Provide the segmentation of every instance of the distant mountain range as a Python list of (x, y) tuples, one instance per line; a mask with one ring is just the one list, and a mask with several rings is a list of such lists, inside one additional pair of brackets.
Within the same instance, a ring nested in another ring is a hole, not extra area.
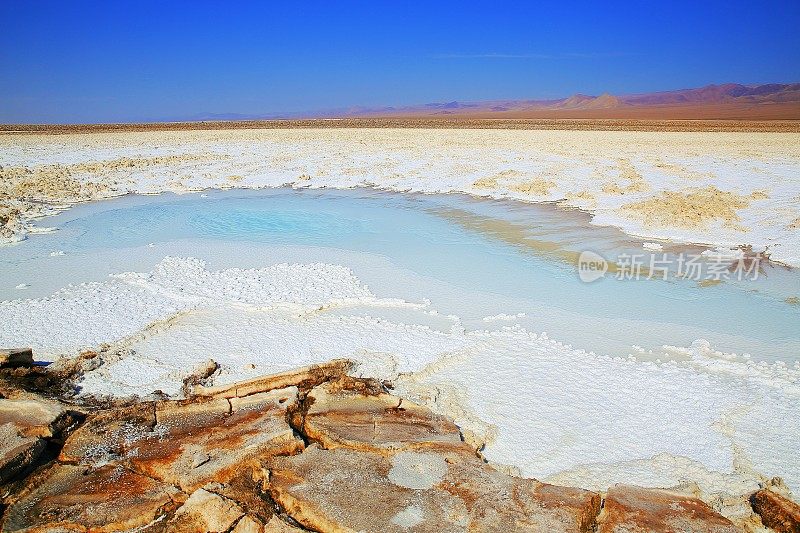
[(405, 116), (460, 115), (485, 118), (541, 118), (562, 116), (572, 118), (663, 118), (743, 118), (800, 119), (800, 83), (751, 86), (730, 83), (722, 85), (711, 85), (700, 88), (629, 95), (612, 95), (607, 93), (598, 96), (578, 94), (566, 98), (550, 100), (522, 100), (462, 103), (458, 102), (357, 111), (346, 116)]
[(599, 95), (576, 94), (566, 98), (546, 100), (511, 100), (433, 103), (396, 107), (355, 107), (314, 112), (280, 113), (265, 115), (232, 114), (207, 114), (190, 117), (190, 120), (236, 120), (326, 118), (380, 118), (448, 117), (457, 118), (562, 118), (581, 119), (728, 119), (751, 120), (800, 120), (800, 83), (782, 84), (768, 84), (752, 86), (732, 83), (689, 89), (626, 95), (612, 95), (607, 93)]

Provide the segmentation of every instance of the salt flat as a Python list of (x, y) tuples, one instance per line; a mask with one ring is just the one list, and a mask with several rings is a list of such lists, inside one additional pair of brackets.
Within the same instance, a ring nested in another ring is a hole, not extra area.
[[(257, 231), (274, 222), (244, 213), (237, 217), (189, 218), (207, 239), (188, 244), (163, 235), (150, 247), (130, 221), (105, 238), (125, 242), (131, 231), (137, 238), (107, 254), (86, 255), (121, 267), (103, 266), (101, 279), (91, 279), (94, 267), (64, 269), (72, 278), (47, 282), (53, 289), (26, 298), (24, 286), (0, 305), (6, 319), (0, 326), (0, 345), (25, 343), (51, 359), (102, 347), (104, 364), (84, 376), (84, 393), (117, 395), (178, 394), (186, 374), (210, 357), (221, 363), (218, 384), (341, 356), (356, 360), (362, 374), (393, 381), (398, 393), (451, 416), (492, 462), (524, 475), (592, 488), (624, 481), (659, 487), (694, 482), (706, 499), (740, 497), (771, 476), (782, 475), (793, 490), (800, 488), (800, 431), (794, 415), (800, 407), (800, 369), (794, 352), (767, 363), (723, 351), (694, 333), (699, 326), (718, 333), (726, 321), (710, 316), (681, 326), (681, 341), (639, 358), (611, 355), (601, 343), (602, 329), (640, 329), (664, 336), (679, 331), (609, 314), (596, 320), (597, 344), (579, 349), (563, 338), (569, 328), (580, 330), (584, 314), (553, 313), (558, 297), (539, 305), (493, 309), (471, 319), (435, 307), (419, 290), (436, 284), (406, 283), (414, 299), (388, 283), (380, 290), (369, 287), (352, 271), (368, 263), (363, 254), (329, 254), (324, 262), (298, 252), (296, 263), (253, 255), (239, 265), (230, 246), (218, 248), (223, 265), (213, 269), (198, 257), (211, 250), (208, 234), (227, 241), (232, 223)], [(0, 136), (0, 202), (4, 210), (3, 238), (22, 247), (68, 235), (68, 223), (51, 235), (38, 236), (52, 219), (37, 219), (81, 202), (128, 194), (191, 193), (213, 197), (212, 189), (291, 187), (303, 189), (368, 188), (438, 194), (460, 192), (475, 196), (555, 203), (587, 212), (593, 225), (609, 225), (662, 244), (681, 242), (765, 251), (773, 261), (800, 266), (800, 133), (716, 133), (367, 129), (262, 130), (137, 132)], [(788, 323), (797, 316), (795, 305), (783, 297), (722, 288), (693, 288), (680, 295), (664, 281), (665, 298), (713, 302), (735, 314), (726, 326), (763, 347), (779, 336), (783, 321), (756, 325), (768, 307)], [(326, 226), (342, 222), (321, 209), (319, 221), (287, 214), (275, 231), (291, 230), (326, 241)], [(56, 248), (18, 263), (44, 269), (50, 261), (69, 261), (91, 232), (77, 234), (74, 249)], [(655, 299), (643, 303), (670, 315), (681, 312)], [(477, 275), (463, 291), (489, 290)], [(458, 213), (440, 210), (436, 216), (452, 224)], [(547, 296), (550, 280), (536, 278), (538, 291)], [(794, 271), (789, 269), (787, 294), (796, 294)], [(740, 342), (728, 329), (719, 338)], [(481, 238), (497, 239), (500, 233), (483, 231)], [(368, 227), (352, 234), (375, 237)], [(535, 327), (550, 319), (547, 334)], [(488, 273), (500, 279), (508, 269)], [(781, 346), (795, 346), (788, 335)]]
[[(800, 133), (466, 130), (426, 129), (343, 129), (202, 130), (53, 135), (9, 135), (0, 137), (0, 164), (2, 168), (1, 203), (40, 213), (41, 205), (20, 205), (14, 200), (26, 197), (60, 202), (134, 192), (149, 193), (235, 187), (256, 188), (290, 184), (299, 187), (368, 187), (433, 193), (462, 192), (482, 196), (514, 198), (533, 202), (554, 201), (593, 213), (593, 224), (615, 225), (632, 234), (674, 241), (733, 246), (751, 245), (758, 250), (767, 250), (772, 260), (800, 266)], [(20, 231), (4, 230), (6, 240)]]

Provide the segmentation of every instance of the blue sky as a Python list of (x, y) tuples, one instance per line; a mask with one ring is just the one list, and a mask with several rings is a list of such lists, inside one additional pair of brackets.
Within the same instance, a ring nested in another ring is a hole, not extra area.
[(228, 2), (49, 2), (0, 0), (0, 122), (93, 122), (180, 119), (206, 113), (236, 113), (255, 114), (337, 108), (357, 105), (378, 106), (461, 100), (552, 98), (578, 93), (630, 93), (683, 88), (723, 82), (759, 83), (800, 81), (800, 4), (797, 0), (752, 2), (551, 2), (547, 3), (497, 2)]

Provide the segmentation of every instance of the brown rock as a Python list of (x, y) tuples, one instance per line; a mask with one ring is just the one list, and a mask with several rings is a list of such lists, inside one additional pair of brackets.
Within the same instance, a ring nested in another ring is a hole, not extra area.
[(75, 391), (74, 381), (86, 371), (96, 367), (102, 362), (95, 352), (84, 352), (75, 358), (67, 359), (60, 359), (47, 366), (21, 366), (14, 368), (2, 368), (0, 375), (0, 395), (9, 398), (27, 397), (32, 393), (36, 393), (51, 397), (57, 395), (64, 397), (74, 397)]
[(387, 454), (371, 451), (340, 448), (325, 450), (315, 444), (296, 456), (275, 458), (271, 464), (270, 489), (273, 497), (289, 514), (307, 528), (320, 531), (336, 531), (399, 532), (408, 530), (440, 532), (473, 531), (571, 531), (590, 531), (600, 502), (599, 495), (577, 489), (563, 489), (542, 484), (534, 480), (515, 478), (497, 471), (477, 458), (462, 451), (445, 448), (438, 451), (403, 451)]
[(34, 464), (46, 447), (47, 443), (45, 439), (53, 437), (75, 422), (75, 414), (67, 410), (59, 403), (42, 399), (28, 393), (20, 393), (16, 399), (0, 398), (0, 483), (5, 483)]
[[(601, 499), (599, 494), (581, 489), (544, 484), (536, 480), (513, 477), (499, 471), (470, 455), (448, 456), (448, 472), (439, 486), (444, 490), (461, 498), (467, 505), (470, 511), (470, 531), (592, 531), (600, 508)], [(393, 469), (397, 470), (397, 457), (395, 457)]]
[(303, 441), (296, 436), (286, 420), (286, 409), (297, 402), (297, 389), (291, 388), (272, 391), (249, 401), (248, 405), (240, 405), (228, 415), (230, 405), (225, 398), (200, 403), (166, 402), (157, 406), (157, 423), (153, 430), (131, 444), (132, 451), (127, 459), (134, 470), (181, 487), (185, 492), (193, 492), (207, 483), (226, 483), (249, 466), (256, 467), (259, 460), (278, 454), (298, 453), (303, 447)]
[(299, 533), (307, 530), (301, 529), (293, 526), (276, 517), (272, 517), (265, 525), (256, 518), (249, 515), (244, 515), (237, 523), (230, 533)]
[(468, 449), (462, 441), (458, 427), (446, 417), (434, 414), (427, 408), (382, 392), (353, 390), (357, 383), (347, 378), (329, 382), (313, 389), (308, 395), (308, 400), (311, 404), (306, 413), (303, 424), (304, 432), (309, 439), (319, 442), (326, 448), (344, 447), (377, 451), (387, 453), (392, 450), (445, 446)]
[(9, 423), (0, 425), (0, 483), (5, 483), (34, 463), (46, 447), (46, 443), (43, 439), (36, 437), (26, 437), (20, 435), (15, 425)]
[(190, 532), (222, 533), (231, 529), (244, 515), (244, 511), (234, 502), (217, 494), (202, 489), (198, 489), (190, 495), (166, 526), (166, 531), (179, 533)]
[(135, 469), (174, 484), (183, 477), (190, 493), (207, 482), (220, 481), (214, 478), (223, 468), (232, 466), (247, 456), (267, 451), (273, 448), (275, 452), (295, 449), (299, 443), (285, 420), (285, 408), (296, 402), (296, 389), (271, 392), (267, 395), (250, 398), (231, 414), (231, 404), (225, 398), (196, 401), (164, 402), (139, 404), (131, 407), (111, 410), (93, 416), (67, 440), (60, 456), (61, 461), (89, 464), (106, 461), (124, 461)]
[(331, 379), (346, 374), (352, 366), (352, 362), (348, 360), (334, 360), (327, 363), (309, 366), (297, 369), (227, 385), (208, 387), (197, 385), (190, 388), (192, 396), (210, 396), (228, 398), (241, 397), (257, 393), (295, 386), (302, 389), (307, 389)]
[(763, 524), (780, 533), (800, 533), (800, 505), (768, 489), (762, 489), (754, 493), (750, 500), (754, 511), (761, 516)]
[(190, 396), (193, 388), (197, 386), (204, 386), (212, 374), (216, 372), (219, 366), (213, 359), (209, 359), (196, 367), (188, 376), (183, 379), (182, 392), (185, 396)]
[(95, 470), (80, 466), (56, 464), (26, 490), (5, 512), (2, 532), (31, 531), (63, 531), (67, 530), (100, 532), (129, 530), (147, 525), (175, 507), (175, 499), (180, 499), (180, 494), (174, 487), (134, 473), (120, 466), (108, 465)]
[(0, 399), (0, 424), (13, 424), (22, 436), (49, 437), (59, 433), (75, 420), (68, 416), (68, 410), (62, 405), (56, 402), (42, 399), (28, 398), (24, 399)]
[(0, 349), (0, 368), (27, 366), (33, 366), (33, 361), (32, 350), (29, 348), (9, 348), (5, 349)]
[(122, 459), (131, 451), (135, 442), (144, 435), (151, 432), (156, 424), (155, 407), (151, 401), (127, 407), (108, 410), (90, 415), (81, 427), (75, 430), (66, 441), (58, 457), (61, 462), (92, 464), (105, 461)]
[[(734, 525), (698, 499), (663, 490), (618, 485), (609, 489), (604, 511), (600, 513), (600, 495), (581, 489), (555, 486), (507, 475), (485, 463), (462, 439), (458, 426), (424, 407), (387, 394), (378, 382), (347, 377), (339, 363), (273, 376), (181, 401), (145, 402), (92, 414), (66, 441), (57, 464), (39, 468), (27, 479), (19, 473), (36, 464), (47, 443), (63, 430), (71, 412), (58, 403), (45, 401), (22, 392), (0, 400), (0, 482), (13, 477), (2, 531), (115, 531), (142, 528), (178, 532), (288, 533), (302, 531), (297, 523), (315, 531), (363, 532), (497, 532), (588, 532), (733, 532)], [(781, 531), (798, 531), (798, 505), (764, 489), (753, 495), (753, 507), (766, 524)], [(306, 448), (288, 422), (316, 443)], [(274, 385), (290, 382), (300, 385), (276, 389)], [(28, 372), (36, 369), (16, 369), (4, 372)]]
[(533, 499), (545, 509), (561, 515), (563, 521), (569, 524), (575, 524), (578, 531), (593, 531), (596, 525), (596, 520), (600, 511), (601, 499), (599, 494), (578, 488), (557, 486), (548, 484), (539, 484), (533, 491), (535, 495)]
[(264, 532), (264, 525), (257, 520), (249, 516), (243, 516), (237, 523), (235, 527), (231, 531), (231, 533), (260, 533)]
[(214, 425), (224, 420), (231, 412), (231, 405), (227, 399), (221, 398), (217, 399), (201, 399), (197, 401), (188, 400), (170, 401), (157, 401), (155, 408), (156, 425), (168, 427), (174, 430), (185, 430), (193, 427)]
[(269, 474), (264, 468), (254, 466), (253, 468), (242, 468), (238, 474), (225, 483), (210, 483), (204, 486), (205, 489), (237, 502), (251, 518), (256, 519), (263, 523), (273, 517), (274, 508), (271, 501), (263, 497), (265, 493), (265, 483)]
[(386, 532), (402, 530), (403, 525), (416, 525), (418, 515), (429, 521), (423, 531), (463, 531), (467, 523), (468, 513), (462, 501), (444, 492), (438, 500), (431, 498), (415, 499), (416, 490), (390, 483), (388, 476), (391, 465), (387, 458), (379, 454), (342, 448), (328, 451), (322, 449), (317, 445), (311, 445), (300, 455), (276, 459), (271, 466), (270, 488), (273, 499), (291, 516), (307, 528), (318, 531), (341, 532), (345, 531)]
[[(273, 517), (264, 527), (261, 533), (296, 533), (301, 532), (305, 530), (299, 528), (288, 524), (277, 517)], [(235, 531), (235, 533), (244, 533), (243, 531), (239, 532)]]
[(733, 533), (739, 531), (731, 522), (713, 510), (701, 500), (665, 490), (644, 488), (625, 485), (616, 485), (609, 489), (606, 498), (598, 532), (603, 533), (689, 533), (693, 532), (714, 533)]
[(293, 388), (273, 391), (237, 402), (235, 411), (226, 398), (147, 403), (109, 411), (94, 415), (68, 438), (59, 457), (60, 461), (84, 464), (100, 464), (111, 461), (119, 461), (135, 471), (180, 487), (189, 494), (211, 482), (225, 483), (244, 471), (248, 464), (263, 456), (301, 451), (303, 444), (286, 421), (286, 409), (297, 402), (297, 390)]

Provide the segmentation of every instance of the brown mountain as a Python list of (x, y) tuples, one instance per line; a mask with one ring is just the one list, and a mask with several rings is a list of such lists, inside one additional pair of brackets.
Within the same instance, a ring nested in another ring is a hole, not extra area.
[(350, 117), (401, 117), (406, 118), (448, 115), (454, 118), (526, 118), (531, 119), (548, 118), (629, 119), (706, 119), (769, 120), (800, 120), (800, 83), (749, 86), (740, 84), (730, 83), (690, 89), (627, 95), (613, 95), (606, 93), (599, 96), (576, 94), (567, 98), (550, 100), (527, 100), (431, 103), (419, 106), (391, 107), (376, 109), (363, 109), (353, 112), (331, 112), (325, 116)]
[(585, 103), (584, 108), (587, 109), (608, 109), (621, 107), (626, 104), (618, 98), (607, 93), (605, 93)]
[(576, 94), (558, 103), (552, 105), (553, 108), (564, 109), (572, 109), (581, 108), (589, 102), (593, 101), (596, 97), (586, 95), (582, 94)]
[(770, 84), (751, 87), (730, 83), (721, 85), (710, 85), (702, 88), (634, 95), (630, 95), (622, 97), (625, 102), (634, 105), (662, 105), (699, 103), (712, 104), (736, 102), (746, 102), (750, 103), (769, 102), (800, 101), (800, 83), (792, 84)]

